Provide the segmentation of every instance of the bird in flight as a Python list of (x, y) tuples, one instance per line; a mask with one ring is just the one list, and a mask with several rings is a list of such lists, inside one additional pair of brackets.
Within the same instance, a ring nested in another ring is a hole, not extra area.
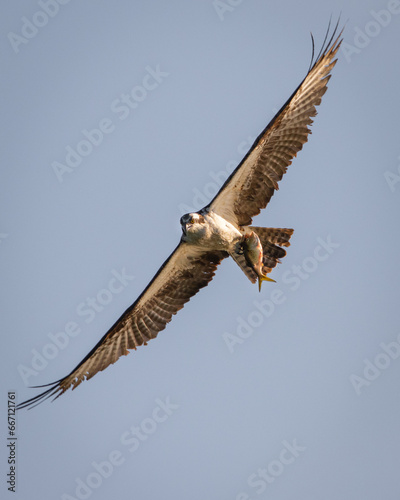
[(223, 259), (231, 256), (252, 283), (266, 281), (274, 281), (267, 276), (285, 255), (293, 229), (256, 227), (251, 225), (253, 217), (266, 207), (288, 167), (307, 141), (316, 108), (325, 92), (341, 41), (342, 31), (337, 35), (338, 23), (330, 36), (329, 26), (320, 53), (314, 58), (314, 42), (312, 37), (312, 58), (307, 74), (289, 98), (257, 138), (248, 152), (209, 204), (197, 212), (185, 214), (180, 219), (182, 234), (179, 244), (160, 268), (140, 296), (122, 315), (78, 365), (65, 377), (51, 384), (35, 387), (50, 387), (42, 393), (18, 405), (18, 408), (32, 407), (53, 396), (55, 400), (70, 388), (74, 389), (82, 382), (116, 362), (118, 358), (155, 338), (171, 319), (197, 292), (211, 281), (218, 266)]

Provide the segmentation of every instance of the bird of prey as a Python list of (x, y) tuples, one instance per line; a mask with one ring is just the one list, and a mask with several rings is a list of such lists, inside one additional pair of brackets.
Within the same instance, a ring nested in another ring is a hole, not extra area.
[(341, 32), (337, 35), (338, 23), (331, 36), (328, 30), (319, 55), (314, 56), (314, 42), (312, 37), (312, 54), (310, 66), (306, 75), (290, 97), (257, 138), (244, 158), (222, 186), (212, 201), (198, 212), (185, 214), (180, 219), (182, 234), (179, 244), (160, 268), (140, 296), (122, 315), (78, 365), (65, 377), (51, 384), (35, 387), (50, 387), (42, 393), (20, 404), (18, 408), (31, 407), (52, 396), (56, 399), (70, 388), (74, 389), (82, 382), (116, 362), (118, 358), (155, 338), (177, 312), (202, 288), (210, 282), (220, 262), (228, 256), (233, 258), (251, 282), (270, 280), (267, 276), (286, 254), (284, 247), (288, 247), (293, 230), (284, 228), (265, 228), (251, 226), (252, 220), (269, 202), (288, 167), (307, 141), (316, 108), (325, 92), (341, 41)]

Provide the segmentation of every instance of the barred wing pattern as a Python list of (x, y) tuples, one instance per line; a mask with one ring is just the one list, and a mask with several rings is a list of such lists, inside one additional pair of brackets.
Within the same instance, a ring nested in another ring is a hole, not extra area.
[[(334, 41), (337, 26), (328, 42), (329, 28), (321, 51), (314, 62), (313, 56), (308, 73), (296, 90), (257, 139), (243, 160), (227, 180), (209, 205), (202, 210), (213, 211), (236, 226), (249, 225), (254, 217), (267, 205), (289, 165), (308, 138), (312, 117), (316, 115), (316, 108), (326, 90), (331, 71), (336, 62), (335, 57), (341, 42), (341, 32)], [(35, 406), (51, 396), (55, 399), (69, 389), (77, 387), (83, 380), (89, 379), (115, 362), (121, 356), (154, 338), (191, 297), (210, 282), (218, 265), (229, 254), (222, 250), (206, 251), (182, 241), (164, 263), (146, 288), (133, 305), (128, 309), (70, 374), (54, 383), (38, 387), (49, 387), (44, 392), (18, 405), (17, 409)], [(254, 228), (260, 235), (265, 250), (264, 269), (268, 273), (286, 253), (282, 246), (288, 246), (292, 229), (277, 229), (285, 235), (262, 233), (260, 228)], [(246, 270), (240, 256), (236, 260), (252, 282), (256, 277)]]
[(69, 375), (51, 384), (42, 387), (51, 386), (45, 392), (18, 405), (18, 409), (35, 406), (45, 399), (53, 396), (58, 397), (70, 388), (75, 389), (82, 381), (92, 378), (95, 374), (116, 362), (119, 357), (128, 354), (130, 349), (135, 349), (142, 344), (146, 345), (149, 340), (155, 338), (160, 331), (164, 329), (173, 316), (202, 288), (206, 286), (212, 279), (216, 269), (222, 259), (229, 255), (223, 251), (205, 252), (182, 241), (161, 267), (147, 287), (132, 306), (127, 309), (124, 313), (89, 353), (74, 369)]
[[(336, 62), (335, 56), (341, 44), (341, 33), (333, 42), (337, 29), (337, 25), (331, 38), (311, 65), (307, 75), (285, 104), (259, 136), (242, 161), (226, 181), (217, 194), (205, 210), (211, 210), (234, 224), (241, 225), (249, 225), (255, 215), (259, 214), (261, 209), (266, 207), (284, 174), (294, 158), (306, 142), (311, 131), (308, 126), (313, 123), (312, 117), (317, 114), (316, 108), (327, 89), (327, 84), (330, 78), (330, 73)], [(329, 37), (327, 32), (325, 40)]]

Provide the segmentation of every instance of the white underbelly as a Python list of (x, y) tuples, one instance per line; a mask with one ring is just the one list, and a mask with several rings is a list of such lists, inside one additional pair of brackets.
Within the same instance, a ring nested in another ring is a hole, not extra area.
[(243, 237), (242, 233), (233, 225), (218, 215), (212, 212), (204, 216), (208, 224), (208, 231), (204, 243), (210, 244), (211, 248), (224, 250), (229, 252), (234, 251), (237, 244)]

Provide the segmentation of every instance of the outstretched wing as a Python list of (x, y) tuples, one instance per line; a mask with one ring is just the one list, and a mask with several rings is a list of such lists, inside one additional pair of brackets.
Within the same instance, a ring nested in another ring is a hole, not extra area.
[(51, 384), (45, 392), (18, 405), (18, 409), (26, 407), (31, 407), (54, 395), (54, 400), (70, 388), (75, 389), (83, 380), (92, 378), (96, 374), (117, 361), (120, 356), (129, 354), (129, 349), (134, 349), (156, 337), (171, 319), (184, 305), (193, 296), (210, 282), (218, 265), (228, 254), (223, 251), (206, 252), (181, 241), (177, 248), (164, 263), (144, 291), (132, 306), (127, 309), (124, 313), (89, 353), (73, 370), (69, 375)]
[(316, 108), (327, 89), (327, 84), (330, 78), (330, 73), (336, 62), (335, 56), (341, 43), (341, 34), (334, 40), (337, 29), (337, 25), (328, 42), (329, 27), (327, 32), (323, 46), (315, 61), (313, 56), (310, 67), (306, 76), (292, 95), (268, 125), (258, 137), (249, 151), (236, 169), (231, 174), (212, 201), (204, 210), (211, 210), (236, 225), (249, 225), (255, 215), (259, 214), (261, 209), (266, 207), (284, 174), (298, 152), (307, 141), (311, 131), (308, 126), (313, 123), (312, 117), (317, 114)]

